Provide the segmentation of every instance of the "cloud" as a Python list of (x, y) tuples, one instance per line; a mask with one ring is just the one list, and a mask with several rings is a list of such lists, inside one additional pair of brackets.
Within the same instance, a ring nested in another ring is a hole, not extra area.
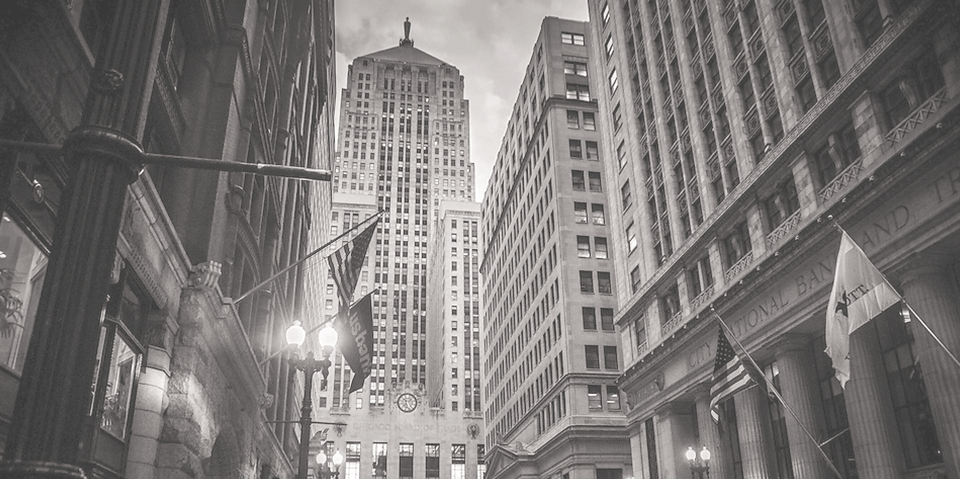
[(403, 35), (403, 20), (409, 16), (412, 26), (410, 35), (418, 49), (458, 67), (465, 80), (465, 97), (471, 101), (471, 160), (476, 164), (477, 178), (476, 184), (477, 200), (481, 199), (498, 152), (507, 123), (544, 17), (551, 16), (581, 20), (587, 20), (587, 0), (433, 0), (429, 1), (395, 0), (355, 0), (336, 3), (338, 86), (346, 85), (347, 64), (357, 57), (396, 46)]

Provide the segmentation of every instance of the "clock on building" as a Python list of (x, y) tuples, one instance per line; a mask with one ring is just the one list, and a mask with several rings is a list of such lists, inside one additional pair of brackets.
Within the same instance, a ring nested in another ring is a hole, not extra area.
[(404, 393), (399, 396), (397, 400), (397, 405), (400, 410), (407, 413), (411, 412), (415, 410), (418, 404), (418, 399), (413, 394), (409, 393)]

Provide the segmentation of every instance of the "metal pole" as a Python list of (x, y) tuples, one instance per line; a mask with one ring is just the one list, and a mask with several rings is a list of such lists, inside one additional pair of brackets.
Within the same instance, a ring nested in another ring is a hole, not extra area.
[(312, 411), (312, 378), (315, 371), (315, 360), (312, 352), (309, 352), (306, 360), (302, 362), (301, 366), (305, 376), (304, 385), (304, 393), (302, 404), (300, 422), (301, 429), (299, 449), (298, 476), (299, 479), (306, 479), (307, 475), (310, 436), (312, 421), (311, 415)]
[[(227, 160), (151, 153), (140, 153), (137, 158), (140, 163), (210, 170), (249, 173), (289, 178), (322, 181), (330, 181), (332, 176), (330, 170), (325, 170), (292, 166), (263, 163), (252, 163), (231, 161)], [(17, 150), (25, 150), (45, 152), (55, 154), (64, 154), (62, 145), (29, 142), (5, 139), (0, 139), (0, 147), (6, 147)]]

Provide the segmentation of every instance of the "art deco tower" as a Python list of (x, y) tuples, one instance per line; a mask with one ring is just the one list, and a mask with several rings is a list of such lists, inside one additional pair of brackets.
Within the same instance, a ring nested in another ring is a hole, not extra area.
[[(469, 102), (463, 97), (464, 79), (457, 68), (414, 47), (408, 19), (399, 46), (358, 57), (351, 63), (342, 96), (334, 186), (334, 210), (330, 226), (332, 238), (380, 210), (384, 212), (358, 283), (355, 300), (372, 291), (374, 334), (374, 368), (362, 391), (348, 394), (351, 373), (339, 357), (330, 375), (331, 385), (320, 400), (321, 414), (346, 425), (336, 437), (331, 431), (332, 446), (345, 452), (345, 478), (368, 476), (371, 462), (375, 464), (373, 474), (380, 477), (415, 477), (474, 478), (478, 470), (478, 457), (482, 457), (482, 421), (478, 413), (461, 406), (454, 411), (451, 403), (430, 403), (428, 392), (428, 345), (442, 329), (433, 325), (427, 314), (430, 290), (428, 276), (429, 240), (434, 233), (442, 200), (472, 201), (474, 194), (474, 167), (469, 158)], [(336, 306), (332, 300), (325, 305), (326, 315), (334, 315)], [(465, 364), (474, 358), (465, 352), (454, 357)], [(328, 279), (327, 291), (334, 292), (333, 281)], [(467, 328), (465, 316), (459, 327)], [(460, 291), (464, 302), (468, 291)], [(479, 314), (468, 317), (479, 322)]]

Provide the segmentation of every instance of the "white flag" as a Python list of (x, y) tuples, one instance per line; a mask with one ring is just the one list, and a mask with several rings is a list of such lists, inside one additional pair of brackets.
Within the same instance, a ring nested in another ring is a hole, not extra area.
[(835, 272), (835, 277), (827, 310), (825, 338), (827, 345), (826, 351), (832, 361), (838, 380), (842, 388), (850, 376), (849, 349), (849, 335), (854, 331), (891, 306), (902, 300), (900, 296), (851, 238), (843, 231)]

